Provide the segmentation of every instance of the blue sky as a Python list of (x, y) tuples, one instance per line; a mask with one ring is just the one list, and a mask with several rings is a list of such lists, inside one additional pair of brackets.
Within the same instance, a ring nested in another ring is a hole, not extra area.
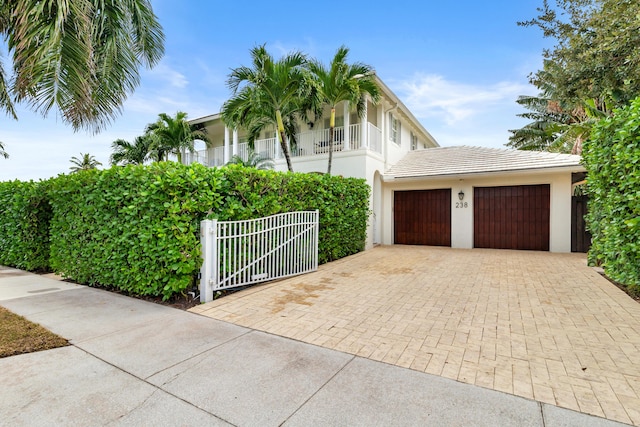
[[(536, 89), (528, 84), (527, 75), (540, 68), (542, 49), (550, 44), (537, 29), (518, 27), (516, 22), (534, 17), (543, 0), (500, 0), (484, 2), (462, 0), (455, 2), (409, 1), (379, 2), (262, 2), (252, 1), (239, 3), (204, 0), (152, 0), (154, 10), (165, 30), (166, 55), (157, 67), (142, 72), (141, 85), (125, 104), (122, 115), (102, 133), (95, 136), (82, 131), (75, 133), (53, 112), (45, 119), (22, 106), (18, 107), (19, 122), (0, 115), (0, 138), (11, 157), (7, 160), (0, 159), (0, 180), (48, 178), (69, 171), (71, 157), (90, 152), (107, 167), (111, 141), (121, 138), (131, 140), (142, 133), (146, 124), (155, 121), (159, 112), (173, 114), (179, 110), (187, 112), (190, 119), (216, 113), (230, 94), (225, 84), (230, 68), (250, 64), (249, 49), (256, 45), (266, 43), (267, 48), (276, 58), (295, 49), (328, 63), (338, 47), (343, 44), (350, 48), (350, 61), (360, 61), (373, 66), (381, 79), (397, 94), (442, 146), (463, 145), (503, 147), (509, 136), (508, 129), (520, 128), (527, 122), (515, 116), (524, 111), (514, 102), (520, 94), (536, 94)], [(6, 60), (6, 47), (2, 47), (2, 53)]]

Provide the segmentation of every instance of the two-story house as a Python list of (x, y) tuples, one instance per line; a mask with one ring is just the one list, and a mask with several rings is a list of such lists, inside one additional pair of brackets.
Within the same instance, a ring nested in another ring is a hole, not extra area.
[[(441, 147), (398, 97), (376, 76), (382, 97), (377, 105), (367, 101), (364, 117), (358, 117), (345, 102), (337, 111), (334, 144), (332, 174), (366, 179), (372, 190), (370, 201), (371, 216), (368, 230), (367, 249), (376, 244), (422, 244), (468, 248), (479, 247), (542, 250), (570, 253), (572, 233), (579, 226), (571, 215), (572, 185), (583, 170), (579, 156), (476, 147)], [(218, 113), (189, 121), (205, 127), (211, 141), (211, 147), (183, 156), (185, 163), (198, 162), (211, 167), (225, 165), (235, 154), (246, 159), (249, 148), (244, 130), (226, 128)], [(294, 172), (326, 172), (328, 160), (329, 110), (322, 118), (313, 122), (299, 123), (295, 146), (290, 147)], [(256, 153), (274, 160), (275, 170), (286, 171), (287, 166), (274, 128), (266, 128), (254, 143)]]

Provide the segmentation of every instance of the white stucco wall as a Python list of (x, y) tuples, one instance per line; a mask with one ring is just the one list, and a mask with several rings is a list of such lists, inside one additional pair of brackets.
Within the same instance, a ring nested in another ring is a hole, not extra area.
[[(525, 174), (521, 172), (492, 176), (468, 176), (452, 178), (421, 180), (404, 180), (400, 179), (389, 182), (383, 182), (381, 206), (382, 217), (381, 222), (382, 244), (393, 244), (393, 192), (405, 190), (451, 189), (451, 216), (451, 242), (453, 248), (473, 248), (473, 187), (550, 184), (550, 252), (571, 252), (571, 172), (545, 173), (533, 173)], [(464, 200), (460, 204), (458, 194), (461, 190), (465, 193)]]

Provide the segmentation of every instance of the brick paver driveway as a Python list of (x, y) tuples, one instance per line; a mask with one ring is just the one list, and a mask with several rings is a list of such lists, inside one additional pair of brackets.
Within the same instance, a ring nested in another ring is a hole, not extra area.
[(640, 305), (587, 266), (584, 255), (500, 250), (460, 250), (444, 248), (387, 245), (320, 267), (318, 272), (249, 289), (192, 309), (207, 316), (376, 360), (465, 382), (640, 426)]

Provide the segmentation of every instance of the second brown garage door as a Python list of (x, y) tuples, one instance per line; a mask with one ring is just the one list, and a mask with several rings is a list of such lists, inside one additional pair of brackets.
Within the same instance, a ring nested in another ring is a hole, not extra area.
[(534, 250), (549, 251), (550, 211), (550, 185), (526, 185), (524, 186), (484, 187), (474, 187), (474, 247), (483, 248)]
[(400, 191), (394, 192), (394, 244), (442, 246), (451, 246), (451, 189), (440, 189), (436, 190)]

